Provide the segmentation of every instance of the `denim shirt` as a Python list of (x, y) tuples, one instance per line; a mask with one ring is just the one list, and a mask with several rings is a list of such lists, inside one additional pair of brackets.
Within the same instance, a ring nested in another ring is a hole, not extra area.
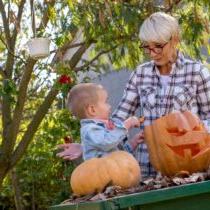
[[(127, 130), (124, 126), (122, 122), (120, 120), (116, 120), (112, 123), (114, 123), (114, 128), (111, 129), (106, 126), (105, 122), (99, 121), (101, 120), (91, 119), (84, 119), (80, 121), (81, 125), (80, 133), (82, 145), (83, 147), (83, 159), (86, 160), (95, 157), (100, 157), (105, 155), (111, 152), (118, 150), (118, 144), (124, 140), (127, 136)], [(126, 149), (129, 150), (130, 148)]]

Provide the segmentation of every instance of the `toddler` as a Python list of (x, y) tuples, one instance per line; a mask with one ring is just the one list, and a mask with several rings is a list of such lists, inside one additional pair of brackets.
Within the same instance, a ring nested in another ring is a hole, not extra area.
[[(73, 87), (68, 94), (67, 105), (72, 114), (79, 119), (80, 119), (81, 125), (80, 133), (83, 152), (83, 159), (86, 160), (95, 157), (100, 157), (118, 149), (119, 143), (123, 141), (127, 136), (129, 129), (135, 127), (139, 127), (142, 120), (134, 116), (129, 118), (123, 122), (119, 120), (113, 120), (115, 121), (109, 119), (111, 108), (108, 102), (108, 96), (107, 92), (101, 85), (93, 83), (82, 83)], [(123, 146), (125, 151), (132, 152), (136, 148), (138, 144), (142, 142), (143, 140), (139, 138), (134, 138)]]

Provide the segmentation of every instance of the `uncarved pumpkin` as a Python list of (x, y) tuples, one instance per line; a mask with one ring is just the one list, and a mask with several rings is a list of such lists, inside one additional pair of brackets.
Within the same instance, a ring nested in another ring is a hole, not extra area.
[(150, 126), (146, 126), (144, 132), (145, 136), (145, 140), (147, 145), (150, 157), (150, 161), (156, 170), (161, 172), (162, 174), (171, 176), (183, 170), (185, 170), (191, 173), (205, 170), (209, 167), (210, 163), (210, 136), (197, 116), (188, 111), (182, 112), (177, 111), (172, 113), (158, 119), (153, 122)]
[(130, 154), (124, 151), (118, 151), (111, 153), (106, 156), (99, 158), (93, 158), (84, 162), (77, 167), (73, 172), (71, 176), (70, 184), (72, 189), (75, 194), (79, 196), (91, 194), (101, 192), (108, 185), (117, 185), (123, 188), (127, 188), (135, 186), (140, 182), (141, 178), (140, 166), (134, 157)]

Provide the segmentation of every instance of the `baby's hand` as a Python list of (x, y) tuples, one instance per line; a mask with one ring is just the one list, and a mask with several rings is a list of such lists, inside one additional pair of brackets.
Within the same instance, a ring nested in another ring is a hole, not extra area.
[(125, 125), (126, 129), (129, 129), (135, 127), (139, 127), (142, 122), (143, 122), (143, 118), (138, 118), (135, 116), (131, 116), (133, 117), (130, 117), (126, 120), (124, 122), (124, 127)]
[(140, 132), (141, 133), (136, 134), (129, 142), (133, 150), (135, 150), (138, 145), (144, 142), (144, 133)]

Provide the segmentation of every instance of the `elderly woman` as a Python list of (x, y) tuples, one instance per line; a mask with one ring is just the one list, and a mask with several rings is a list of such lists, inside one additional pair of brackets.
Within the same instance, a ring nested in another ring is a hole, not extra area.
[[(167, 14), (160, 12), (158, 12), (153, 14), (144, 21), (140, 29), (140, 39), (142, 43), (140, 46), (151, 59), (151, 61), (140, 65), (137, 68), (131, 75), (125, 89), (123, 97), (117, 109), (113, 114), (113, 117), (123, 120), (134, 114), (139, 106), (142, 114), (145, 120), (140, 132), (136, 137), (137, 138), (142, 136), (144, 126), (152, 123), (152, 121), (175, 110), (188, 110), (198, 115), (205, 123), (210, 117), (210, 72), (201, 63), (187, 59), (183, 55), (178, 49), (178, 45), (180, 40), (180, 34), (178, 22), (175, 18)], [(147, 146), (144, 143), (139, 145), (137, 149), (132, 152), (141, 165), (142, 177), (155, 176), (156, 172), (151, 165), (149, 161), (149, 155), (147, 150)], [(74, 143), (59, 154), (66, 158), (71, 159), (70, 155), (74, 155)], [(77, 157), (80, 152), (81, 148), (76, 145)]]
[[(179, 26), (177, 20), (173, 17), (167, 14), (160, 12), (158, 12), (153, 14), (144, 21), (140, 29), (140, 33), (141, 47), (144, 51), (151, 59), (151, 61), (140, 65), (137, 68), (131, 75), (126, 87), (122, 100), (113, 116), (122, 120), (133, 114), (140, 105), (141, 113), (145, 117), (144, 126), (151, 124), (152, 121), (175, 110), (188, 110), (198, 115), (205, 124), (210, 116), (210, 72), (201, 63), (187, 59), (183, 55), (178, 49), (179, 39), (180, 41)], [(153, 176), (157, 174), (149, 162), (149, 156), (146, 144), (141, 144), (135, 152), (134, 150), (134, 155), (139, 162), (142, 172), (142, 176)]]

